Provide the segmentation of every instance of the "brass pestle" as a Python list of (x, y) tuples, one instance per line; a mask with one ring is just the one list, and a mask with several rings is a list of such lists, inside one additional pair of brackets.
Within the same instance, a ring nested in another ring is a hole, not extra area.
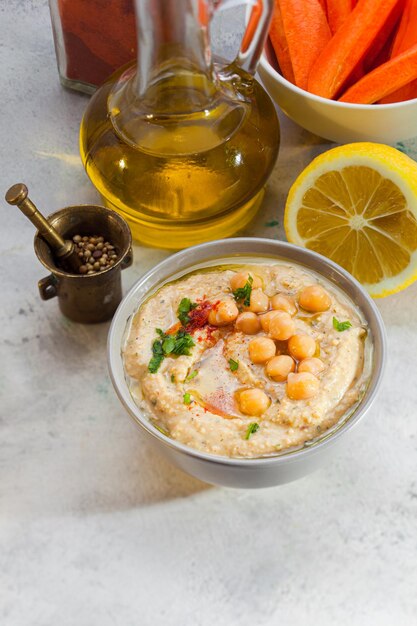
[(50, 224), (44, 216), (42, 215), (28, 196), (28, 188), (22, 183), (17, 183), (8, 189), (5, 196), (6, 201), (11, 205), (16, 205), (38, 230), (40, 235), (44, 238), (51, 248), (54, 255), (59, 265), (66, 271), (77, 274), (82, 261), (78, 254), (77, 249), (73, 242), (69, 240), (65, 240)]

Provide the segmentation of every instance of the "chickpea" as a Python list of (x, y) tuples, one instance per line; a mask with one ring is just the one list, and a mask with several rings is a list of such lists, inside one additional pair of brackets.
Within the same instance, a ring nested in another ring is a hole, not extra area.
[(250, 301), (249, 310), (256, 313), (259, 313), (267, 311), (269, 307), (269, 299), (267, 295), (260, 289), (252, 289), (250, 297)]
[(306, 287), (302, 290), (299, 296), (299, 303), (302, 308), (310, 312), (322, 312), (328, 310), (331, 305), (331, 300), (330, 296), (326, 290), (318, 284), (314, 284)]
[(302, 360), (311, 357), (315, 354), (316, 350), (316, 342), (313, 337), (309, 335), (300, 333), (295, 335), (291, 336), (288, 342), (288, 350), (291, 356), (297, 360)]
[(234, 274), (230, 280), (230, 284), (232, 291), (234, 291), (245, 286), (248, 280), (249, 276), (251, 276), (253, 280), (252, 284), (252, 288), (258, 288), (262, 287), (262, 282), (260, 278), (250, 272), (241, 272)]
[(286, 355), (280, 355), (272, 358), (267, 364), (265, 370), (267, 375), (273, 380), (277, 382), (282, 382), (286, 380), (289, 373), (293, 372), (295, 369), (295, 362), (290, 356)]
[(253, 363), (265, 363), (276, 355), (276, 348), (275, 344), (273, 340), (266, 337), (257, 337), (259, 338), (252, 339), (249, 344), (249, 354), (250, 358)]
[(281, 310), (286, 311), (289, 315), (293, 316), (297, 313), (297, 309), (296, 305), (294, 301), (291, 297), (281, 294), (277, 294), (272, 297), (271, 301), (271, 305), (274, 310)]
[(238, 316), (239, 311), (234, 301), (230, 300), (226, 300), (220, 302), (217, 307), (214, 308), (210, 311), (208, 319), (209, 323), (215, 326), (223, 326), (228, 325), (234, 322)]
[(261, 327), (261, 323), (259, 317), (255, 313), (247, 311), (239, 314), (237, 318), (235, 326), (236, 330), (237, 330), (246, 334), (251, 335), (258, 333)]
[(270, 404), (270, 400), (266, 393), (260, 389), (254, 388), (244, 390), (239, 393), (238, 399), (241, 412), (247, 415), (256, 416), (262, 415), (268, 408)]
[(293, 320), (287, 312), (283, 311), (276, 311), (274, 316), (271, 316), (269, 327), (269, 335), (277, 340), (284, 341), (288, 339), (295, 334), (295, 325)]
[(260, 323), (264, 332), (268, 333), (269, 331), (270, 325), (270, 321), (277, 313), (277, 311), (271, 310), (259, 316)]
[(289, 398), (295, 400), (305, 400), (314, 397), (318, 392), (320, 384), (318, 379), (312, 374), (308, 372), (303, 372), (301, 373), (289, 373), (287, 381), (286, 392)]
[(302, 360), (299, 364), (298, 368), (298, 372), (308, 372), (316, 376), (324, 370), (324, 363), (318, 358), (313, 357), (307, 358)]

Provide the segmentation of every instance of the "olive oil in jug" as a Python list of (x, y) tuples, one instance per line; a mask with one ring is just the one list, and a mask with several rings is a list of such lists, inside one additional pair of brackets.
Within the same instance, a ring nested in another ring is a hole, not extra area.
[(255, 23), (249, 23), (240, 52), (235, 62), (222, 69), (212, 63), (208, 38), (209, 21), (213, 0), (136, 0), (138, 23), (138, 63), (118, 70), (93, 96), (83, 118), (80, 137), (81, 156), (88, 175), (108, 206), (120, 212), (128, 221), (135, 239), (154, 246), (177, 249), (212, 239), (230, 236), (249, 222), (259, 208), (265, 183), (275, 162), (279, 145), (279, 128), (275, 109), (267, 93), (252, 76), (269, 24), (269, 2), (263, 2), (263, 12), (257, 13)]

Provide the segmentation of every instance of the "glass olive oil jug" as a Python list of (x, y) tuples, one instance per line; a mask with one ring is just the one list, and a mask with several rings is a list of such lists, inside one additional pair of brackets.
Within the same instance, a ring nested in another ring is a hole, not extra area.
[(274, 107), (267, 93), (253, 77), (268, 29), (274, 0), (249, 0), (251, 12), (237, 58), (224, 68), (212, 62), (209, 38), (209, 24), (214, 9), (243, 3), (235, 0), (136, 0), (138, 39), (138, 61), (117, 71), (92, 97), (81, 124), (80, 145), (81, 155), (87, 174), (104, 199), (105, 204), (121, 213), (128, 221), (135, 239), (154, 246), (177, 249), (212, 239), (229, 236), (245, 226), (255, 214), (262, 200), (264, 186), (276, 160), (279, 146), (279, 125)]

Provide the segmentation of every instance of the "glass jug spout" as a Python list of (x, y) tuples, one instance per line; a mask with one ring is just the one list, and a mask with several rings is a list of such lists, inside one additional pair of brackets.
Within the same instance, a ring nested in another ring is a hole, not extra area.
[(125, 133), (132, 117), (142, 116), (153, 116), (186, 115), (209, 107), (215, 98), (217, 89), (216, 78), (213, 68), (209, 36), (209, 26), (213, 8), (212, 0), (135, 0), (137, 21), (138, 53), (136, 72), (132, 69), (121, 76), (117, 84), (113, 88), (109, 103), (110, 114), (115, 118), (117, 127)]
[[(142, 107), (156, 113), (182, 112), (187, 113), (197, 107), (202, 108), (213, 98), (215, 78), (213, 70), (209, 37), (209, 25), (212, 11), (211, 0), (136, 0), (136, 8), (138, 39), (138, 60), (137, 71), (133, 86), (136, 97), (141, 99)], [(184, 100), (179, 107), (179, 99), (186, 94)], [(173, 80), (174, 76), (176, 80), (174, 89)]]

